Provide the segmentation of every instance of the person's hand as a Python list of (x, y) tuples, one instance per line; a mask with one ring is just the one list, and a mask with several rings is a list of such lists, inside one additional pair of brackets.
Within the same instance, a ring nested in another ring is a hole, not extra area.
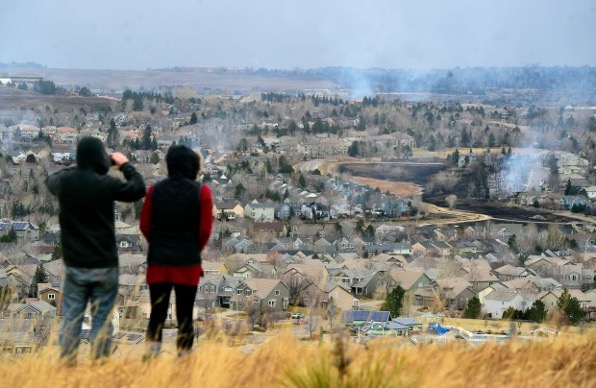
[(123, 165), (129, 161), (127, 157), (123, 154), (119, 152), (115, 152), (110, 155), (110, 157), (111, 159), (118, 168), (119, 168)]

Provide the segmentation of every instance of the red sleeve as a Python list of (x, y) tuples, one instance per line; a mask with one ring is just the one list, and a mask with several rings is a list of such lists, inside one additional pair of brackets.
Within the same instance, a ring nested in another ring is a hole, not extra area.
[(152, 194), (154, 186), (152, 184), (147, 191), (141, 213), (140, 222), (140, 229), (143, 234), (148, 242), (150, 242), (151, 221), (152, 211)]
[(213, 222), (213, 205), (212, 194), (209, 186), (204, 183), (201, 187), (200, 200), (200, 214), (201, 220), (200, 219), (199, 238), (201, 252), (207, 244), (211, 234)]

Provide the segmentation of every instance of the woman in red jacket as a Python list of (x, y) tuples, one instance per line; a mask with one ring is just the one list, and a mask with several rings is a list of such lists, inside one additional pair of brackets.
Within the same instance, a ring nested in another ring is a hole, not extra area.
[(162, 329), (166, 318), (172, 287), (175, 291), (176, 305), (176, 316), (178, 325), (177, 348), (179, 356), (186, 354), (191, 350), (194, 338), (193, 321), (193, 308), (199, 280), (203, 273), (201, 265), (201, 252), (208, 242), (211, 232), (213, 220), (212, 212), (213, 204), (210, 187), (196, 182), (201, 166), (201, 160), (198, 154), (188, 147), (180, 144), (169, 147), (166, 158), (168, 173), (167, 178), (149, 187), (141, 213), (140, 228), (149, 244), (147, 260), (147, 280), (152, 308), (147, 331), (146, 339), (149, 343), (147, 357), (156, 356), (161, 351)]

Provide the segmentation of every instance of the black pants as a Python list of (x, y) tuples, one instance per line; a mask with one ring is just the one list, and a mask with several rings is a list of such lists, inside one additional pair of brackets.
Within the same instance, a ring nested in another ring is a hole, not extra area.
[(146, 336), (148, 341), (156, 341), (161, 342), (162, 338), (162, 331), (167, 315), (171, 291), (174, 287), (176, 302), (176, 314), (178, 325), (177, 350), (190, 350), (193, 343), (194, 335), (192, 315), (195, 298), (197, 290), (197, 286), (192, 286), (167, 283), (157, 283), (149, 286), (150, 299), (152, 307)]

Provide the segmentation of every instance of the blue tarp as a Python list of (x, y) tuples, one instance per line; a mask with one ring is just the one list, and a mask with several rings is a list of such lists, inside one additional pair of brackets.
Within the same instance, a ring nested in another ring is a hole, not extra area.
[(439, 334), (444, 334), (450, 330), (444, 327), (442, 327), (439, 323), (435, 329), (436, 333)]

